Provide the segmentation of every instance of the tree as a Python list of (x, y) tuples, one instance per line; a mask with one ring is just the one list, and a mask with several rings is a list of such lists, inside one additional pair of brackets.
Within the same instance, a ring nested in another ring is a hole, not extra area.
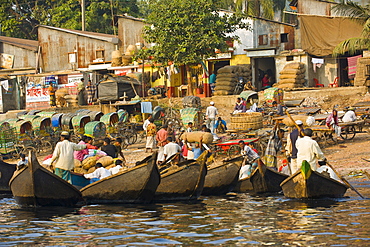
[[(79, 30), (81, 29), (81, 8), (80, 1), (74, 0), (2, 0), (0, 7), (0, 19), (2, 35), (30, 39), (37, 39), (36, 26), (40, 24), (64, 28)], [(112, 15), (121, 15), (126, 13), (136, 17), (140, 15), (136, 0), (85, 0), (86, 12), (86, 30), (89, 31), (113, 34)]]
[(213, 0), (184, 0), (180, 1), (164, 0), (150, 0), (150, 13), (146, 21), (147, 25), (144, 28), (144, 39), (149, 43), (155, 43), (154, 46), (146, 50), (146, 53), (154, 56), (155, 61), (166, 64), (171, 60), (176, 64), (184, 64), (199, 63), (205, 59), (216, 55), (216, 50), (226, 51), (227, 48), (226, 39), (238, 39), (238, 37), (232, 34), (237, 28), (249, 28), (249, 26), (241, 21), (242, 17), (235, 14), (227, 14), (223, 15), (219, 14)]
[(353, 20), (363, 25), (363, 29), (360, 37), (356, 37), (345, 40), (336, 46), (333, 51), (333, 55), (336, 56), (347, 53), (353, 56), (356, 52), (367, 49), (370, 49), (370, 4), (363, 7), (358, 4), (351, 1), (346, 1), (342, 0), (341, 2), (333, 7), (333, 9), (337, 14), (347, 16)]

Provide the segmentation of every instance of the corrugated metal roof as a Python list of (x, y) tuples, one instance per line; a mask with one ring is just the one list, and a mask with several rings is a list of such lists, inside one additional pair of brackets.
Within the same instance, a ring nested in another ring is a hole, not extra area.
[(25, 39), (16, 38), (3, 36), (0, 36), (0, 42), (16, 46), (22, 48), (27, 49), (33, 51), (37, 51), (38, 47), (38, 41)]
[(108, 42), (114, 43), (114, 44), (118, 43), (118, 36), (107, 34), (92, 32), (85, 31), (75, 30), (68, 29), (55, 27), (43, 25), (39, 25), (39, 27), (43, 27), (46, 28), (63, 32), (69, 33), (86, 37), (94, 39), (102, 40)]

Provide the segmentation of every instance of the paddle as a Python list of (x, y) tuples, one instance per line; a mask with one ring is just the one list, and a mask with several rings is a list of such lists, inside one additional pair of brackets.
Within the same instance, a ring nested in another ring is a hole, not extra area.
[(354, 191), (362, 198), (364, 199), (364, 196), (353, 187), (344, 177), (340, 176), (340, 174), (335, 170), (333, 166), (331, 166), (326, 160), (326, 163), (335, 173), (344, 183)]

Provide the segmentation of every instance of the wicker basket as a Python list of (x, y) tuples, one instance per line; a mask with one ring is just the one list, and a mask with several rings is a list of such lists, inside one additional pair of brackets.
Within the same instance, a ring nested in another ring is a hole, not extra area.
[(263, 127), (263, 126), (262, 122), (256, 122), (254, 123), (230, 123), (230, 129), (237, 130), (242, 130), (255, 129), (253, 130), (258, 129)]
[(262, 113), (254, 112), (245, 112), (247, 113), (242, 113), (236, 114), (236, 115), (231, 117), (231, 123), (262, 123)]

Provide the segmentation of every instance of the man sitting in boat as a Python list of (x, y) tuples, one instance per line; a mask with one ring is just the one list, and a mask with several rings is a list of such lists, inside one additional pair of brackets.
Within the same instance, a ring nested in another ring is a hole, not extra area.
[(81, 145), (71, 142), (69, 133), (67, 131), (63, 131), (60, 136), (61, 141), (57, 143), (52, 156), (50, 164), (53, 165), (54, 160), (56, 162), (54, 166), (55, 168), (55, 174), (65, 180), (71, 183), (71, 175), (70, 171), (74, 168), (74, 151), (78, 151), (81, 150), (86, 149), (86, 145), (84, 144)]
[(319, 161), (318, 163), (318, 167), (316, 171), (330, 177), (331, 178), (336, 180), (340, 182), (343, 182), (340, 179), (333, 170), (332, 168), (326, 165), (326, 161)]
[(317, 170), (317, 164), (318, 160), (320, 161), (325, 160), (325, 157), (319, 146), (317, 142), (311, 138), (313, 133), (312, 129), (308, 128), (303, 130), (304, 137), (300, 138), (298, 138), (296, 142), (297, 154), (297, 163), (299, 166), (298, 168), (299, 170), (304, 159), (305, 160), (310, 164), (312, 170), (315, 171)]
[[(181, 148), (175, 141), (172, 137), (167, 137), (167, 139), (168, 143), (164, 146), (164, 153), (165, 159), (172, 157), (172, 156), (181, 152)], [(175, 158), (178, 159), (178, 157)]]
[(20, 159), (17, 164), (17, 170), (21, 169), (22, 168), (27, 165), (28, 161), (28, 158), (26, 158), (26, 155), (22, 153), (20, 155)]
[(103, 146), (101, 147), (101, 151), (105, 152), (107, 155), (113, 157), (111, 158), (116, 158), (116, 153), (117, 151), (115, 146), (111, 144), (111, 142), (110, 137), (109, 139), (108, 137), (104, 139)]
[(243, 140), (239, 140), (239, 145), (241, 149), (241, 155), (245, 156), (239, 173), (239, 180), (250, 176), (253, 170), (257, 167), (257, 163), (256, 161), (260, 158), (256, 151), (253, 150), (253, 145), (252, 148), (250, 142), (247, 146)]
[(122, 160), (118, 159), (115, 161), (115, 167), (110, 168), (109, 170), (111, 173), (113, 175), (117, 173), (121, 170), (123, 162)]
[(97, 147), (92, 145), (93, 140), (92, 136), (88, 135), (84, 135), (81, 139), (81, 141), (77, 144), (81, 145), (84, 144), (86, 145), (86, 149), (78, 151), (74, 151), (74, 158), (80, 161), (81, 161), (85, 158), (86, 157), (84, 156), (89, 154), (89, 149), (97, 149)]
[(97, 162), (95, 166), (96, 170), (94, 172), (87, 174), (84, 175), (85, 178), (90, 179), (90, 183), (92, 183), (109, 176), (111, 175), (111, 172), (105, 168), (103, 166), (101, 163)]

